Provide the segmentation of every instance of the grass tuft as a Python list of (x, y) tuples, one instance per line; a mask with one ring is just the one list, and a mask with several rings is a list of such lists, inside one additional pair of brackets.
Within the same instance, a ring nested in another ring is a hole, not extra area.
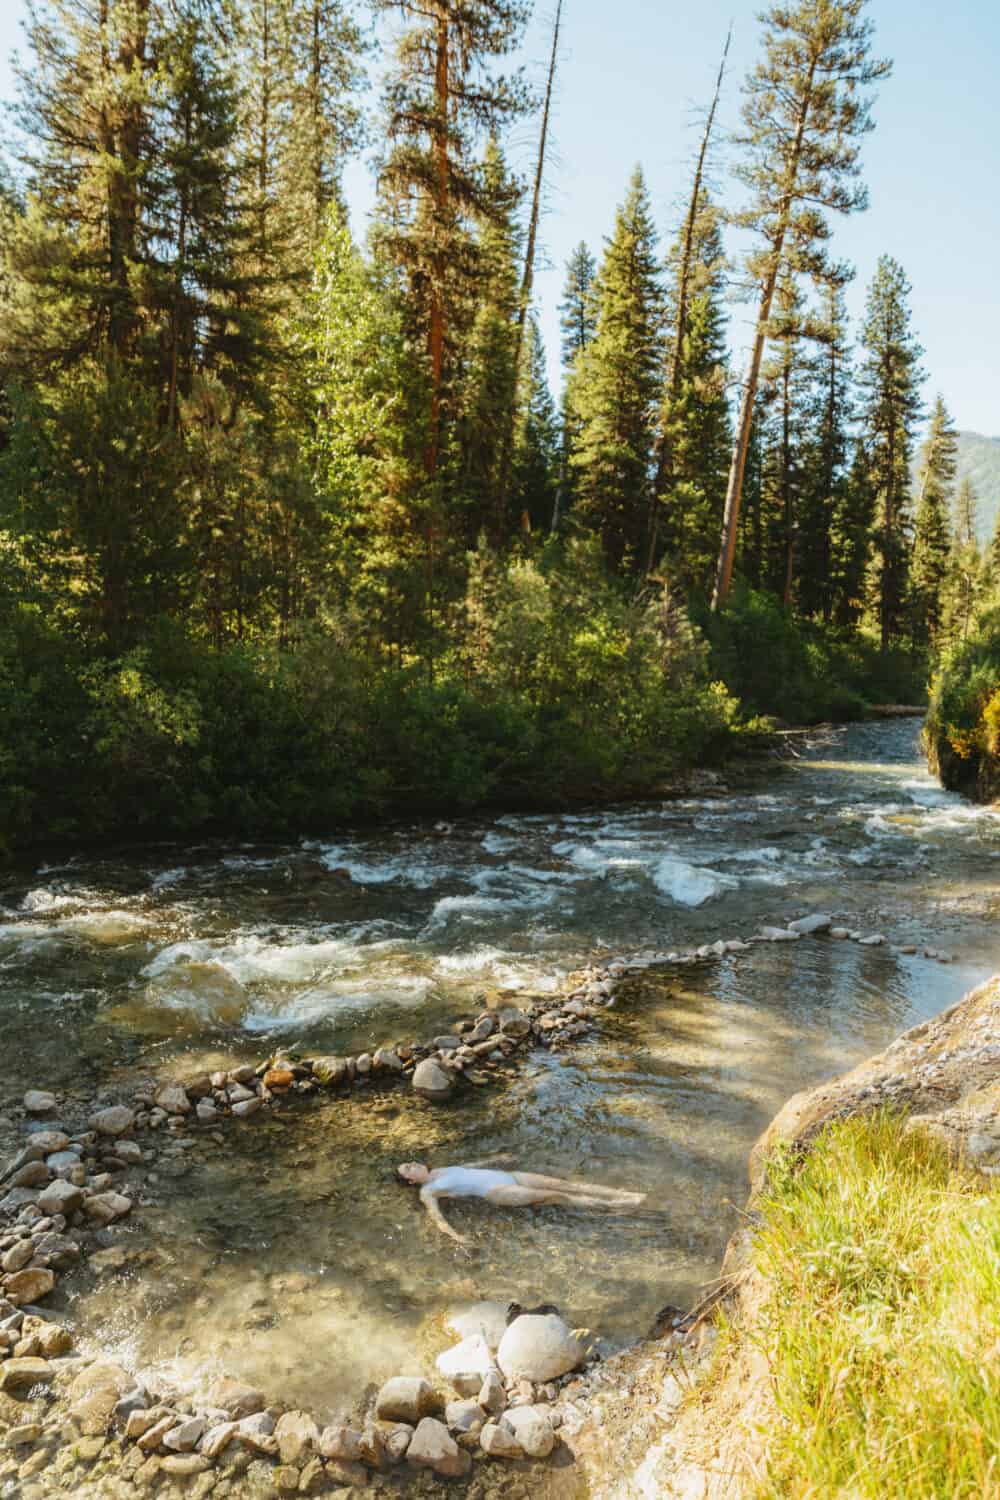
[(956, 1500), (1000, 1496), (1000, 1192), (951, 1161), (942, 1147), (889, 1112), (829, 1126), (804, 1163), (780, 1152), (772, 1165), (754, 1252), (769, 1289), (759, 1324), (748, 1336), (759, 1342), (768, 1359), (779, 1420), (769, 1436), (768, 1467), (758, 1500)]

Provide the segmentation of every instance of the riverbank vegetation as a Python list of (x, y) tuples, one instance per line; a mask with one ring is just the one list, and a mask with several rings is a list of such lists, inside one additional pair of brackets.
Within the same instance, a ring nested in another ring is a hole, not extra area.
[(766, 1354), (778, 1419), (770, 1427), (765, 1473), (756, 1491), (762, 1500), (790, 1500), (851, 1494), (861, 1500), (979, 1497), (995, 1492), (1000, 1454), (1000, 1376), (995, 1357), (997, 1307), (1000, 1303), (1000, 1193), (954, 1163), (941, 1146), (890, 1114), (835, 1123), (824, 1132), (803, 1164), (781, 1155), (771, 1167), (753, 1253), (767, 1293), (752, 1330), (728, 1331), (728, 1339), (752, 1339)]
[(1000, 799), (1000, 598), (995, 599), (992, 606), (982, 612), (969, 636), (947, 653), (933, 681), (925, 737), (931, 761), (946, 786), (985, 801)]
[[(877, 263), (860, 328), (849, 330), (843, 291), (854, 272), (829, 251), (834, 219), (866, 206), (860, 169), (873, 92), (889, 65), (874, 56), (865, 0), (775, 7), (763, 17), (761, 59), (744, 83), (741, 132), (723, 155), (717, 122), (724, 63), (701, 130), (679, 220), (661, 235), (641, 168), (630, 177), (599, 256), (582, 244), (569, 262), (562, 311), (562, 394), (553, 396), (532, 293), (549, 162), (548, 119), (571, 15), (555, 14), (550, 59), (536, 90), (512, 62), (529, 15), (520, 0), (402, 5), (344, 0), (111, 0), (96, 12), (71, 0), (50, 0), (30, 13), (12, 145), (0, 185), (0, 841), (159, 831), (291, 831), (401, 809), (621, 795), (653, 788), (676, 767), (725, 755), (764, 713), (797, 720), (852, 716), (872, 701), (916, 698), (926, 659), (968, 622), (971, 553), (961, 509), (952, 518), (953, 428), (939, 401), (915, 482), (912, 471), (924, 379), (904, 268), (889, 256)], [(378, 188), (366, 243), (352, 237), (341, 185), (346, 162), (369, 150)], [(750, 372), (740, 379), (729, 315), (737, 295), (756, 307)], [(523, 179), (510, 166), (511, 139), (533, 131), (533, 168)], [(365, 102), (368, 71), (382, 80), (379, 106)], [(724, 200), (709, 189), (729, 167), (733, 192)]]

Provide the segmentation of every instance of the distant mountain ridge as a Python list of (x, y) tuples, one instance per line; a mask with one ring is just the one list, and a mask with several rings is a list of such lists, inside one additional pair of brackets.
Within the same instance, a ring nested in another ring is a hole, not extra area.
[(963, 430), (959, 435), (959, 458), (958, 483), (967, 477), (971, 479), (979, 497), (978, 530), (981, 542), (985, 544), (992, 538), (1000, 509), (1000, 436), (991, 437)]

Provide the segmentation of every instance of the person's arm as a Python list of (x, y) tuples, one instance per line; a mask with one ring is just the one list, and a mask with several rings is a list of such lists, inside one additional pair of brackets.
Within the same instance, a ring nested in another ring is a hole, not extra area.
[(420, 1197), (421, 1201), (437, 1228), (447, 1235), (460, 1245), (468, 1245), (468, 1240), (457, 1232), (445, 1217), (439, 1205), (438, 1198), (432, 1183), (427, 1183), (420, 1190)]

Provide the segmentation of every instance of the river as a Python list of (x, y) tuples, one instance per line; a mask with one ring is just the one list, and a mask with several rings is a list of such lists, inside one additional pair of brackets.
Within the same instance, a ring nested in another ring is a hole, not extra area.
[[(146, 847), (12, 866), (0, 874), (0, 1005), (6, 1098), (30, 1085), (58, 1089), (67, 1118), (100, 1088), (264, 1055), (278, 1041), (322, 1052), (356, 1052), (385, 1041), (430, 1036), (499, 997), (549, 990), (591, 958), (649, 956), (593, 1038), (558, 1056), (539, 1050), (504, 1085), (437, 1109), (400, 1090), (321, 1099), (271, 1121), (228, 1125), (221, 1142), (204, 1133), (163, 1142), (147, 1198), (101, 1276), (83, 1271), (59, 1290), (89, 1340), (143, 1368), (194, 1382), (219, 1367), (324, 1415), (346, 1414), (369, 1382), (430, 1365), (446, 1308), (461, 1298), (494, 1295), (554, 1303), (613, 1347), (644, 1332), (662, 1303), (689, 1304), (715, 1272), (745, 1193), (748, 1148), (789, 1094), (884, 1046), (899, 1031), (944, 1007), (999, 966), (1000, 816), (942, 791), (923, 768), (915, 720), (852, 726), (790, 766), (749, 773), (709, 796), (548, 816), (511, 815), (414, 824), (289, 845)], [(471, 1257), (441, 1239), (391, 1173), (397, 1160), (426, 1155), (435, 1163), (479, 1158), (503, 1150), (525, 1167), (637, 1187), (649, 1194), (642, 1213), (610, 1219), (550, 1209), (516, 1214), (461, 1204), (450, 1215), (476, 1242)], [(767, 946), (681, 970), (656, 963), (664, 954), (817, 911), (888, 942), (879, 948), (821, 937)], [(897, 951), (908, 944), (948, 951), (952, 963)]]

